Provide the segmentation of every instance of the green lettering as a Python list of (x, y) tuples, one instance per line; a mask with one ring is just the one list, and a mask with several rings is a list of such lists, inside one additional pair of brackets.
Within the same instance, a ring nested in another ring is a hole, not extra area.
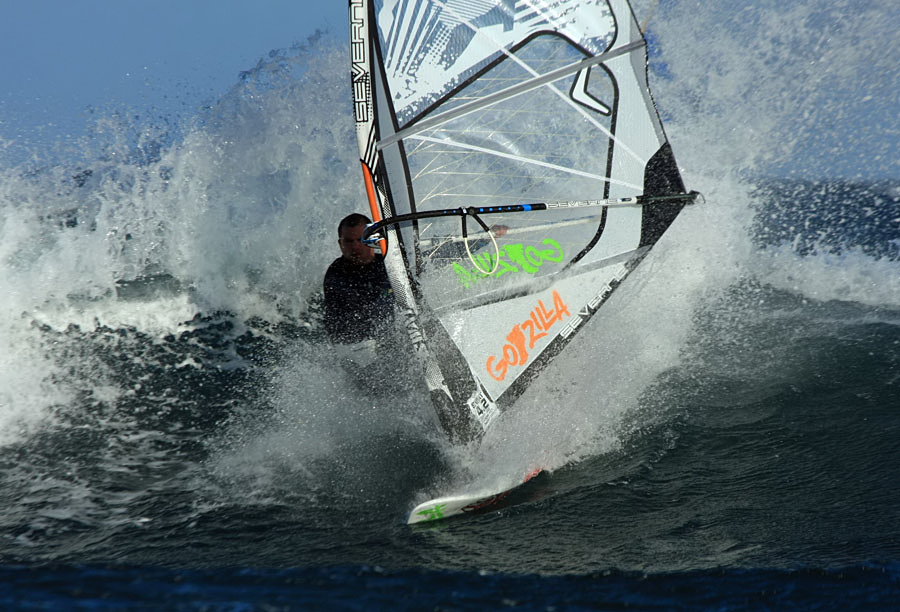
[[(548, 238), (542, 241), (542, 244), (554, 247), (551, 249), (546, 249), (541, 251), (541, 255), (544, 260), (554, 262), (560, 262), (564, 257), (563, 249), (556, 240)], [(552, 253), (555, 248), (556, 254)]]
[[(540, 243), (551, 248), (541, 249), (531, 245), (526, 246), (522, 243), (508, 244), (499, 249), (497, 254), (487, 252), (473, 255), (472, 266), (470, 270), (457, 262), (452, 262), (453, 269), (457, 275), (459, 281), (467, 290), (481, 279), (490, 276), (498, 278), (504, 274), (523, 271), (534, 275), (545, 261), (560, 262), (564, 259), (564, 253), (560, 244), (555, 239), (547, 238)], [(493, 274), (489, 274), (484, 271), (493, 271), (496, 265), (496, 270)]]
[(474, 256), (474, 257), (478, 265), (476, 268), (477, 272), (480, 277), (484, 277), (489, 276), (494, 267), (494, 261), (491, 253), (482, 253)]
[(452, 266), (454, 271), (455, 271), (459, 280), (467, 290), (470, 286), (470, 284), (474, 283), (476, 279), (472, 276), (470, 272), (457, 262), (453, 262)]
[(504, 249), (510, 260), (520, 265), (522, 270), (530, 274), (533, 274), (537, 272), (537, 268), (530, 264), (525, 257), (524, 246), (521, 244), (509, 244), (505, 245)]

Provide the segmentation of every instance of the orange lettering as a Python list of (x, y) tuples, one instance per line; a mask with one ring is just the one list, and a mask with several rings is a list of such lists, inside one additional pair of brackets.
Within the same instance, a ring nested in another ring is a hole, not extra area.
[(522, 365), (528, 361), (528, 353), (526, 349), (526, 339), (524, 333), (519, 325), (516, 325), (511, 331), (507, 337), (509, 344), (504, 347), (504, 356), (506, 353), (506, 349), (511, 346), (515, 352), (512, 359), (510, 361), (511, 365)]
[(535, 342), (539, 339), (547, 335), (547, 332), (543, 332), (535, 333), (535, 326), (539, 329), (546, 329), (537, 324), (534, 312), (532, 312), (531, 318), (521, 324), (521, 328), (528, 328), (529, 332), (529, 348), (534, 348)]
[(560, 319), (563, 314), (569, 316), (569, 311), (567, 305), (563, 302), (561, 297), (558, 292), (554, 290), (552, 295), (553, 295), (554, 306)]
[[(555, 289), (552, 293), (553, 301), (553, 307), (548, 311), (542, 301), (538, 300), (537, 306), (531, 312), (529, 318), (520, 324), (515, 325), (508, 334), (499, 359), (493, 355), (486, 360), (486, 368), (489, 375), (496, 380), (501, 382), (505, 379), (510, 366), (524, 366), (529, 358), (528, 350), (534, 348), (537, 341), (547, 335), (550, 328), (557, 322), (562, 320), (563, 315), (570, 317), (568, 307)], [(527, 341), (525, 334), (527, 328), (528, 334)]]
[(509, 365), (505, 359), (500, 362), (495, 371), (493, 364), (496, 358), (495, 356), (490, 356), (487, 361), (486, 367), (488, 372), (491, 377), (498, 381), (504, 381)]

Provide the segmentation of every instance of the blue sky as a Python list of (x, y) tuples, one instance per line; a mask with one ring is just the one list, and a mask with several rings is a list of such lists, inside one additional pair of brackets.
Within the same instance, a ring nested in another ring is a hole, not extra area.
[(341, 0), (75, 0), (0, 0), (0, 152), (12, 140), (15, 148), (30, 143), (48, 146), (56, 137), (80, 133), (89, 121), (86, 109), (118, 107), (188, 113), (205, 102), (213, 101), (237, 81), (237, 74), (251, 67), (271, 50), (289, 47), (294, 42), (303, 40), (317, 29), (326, 29), (343, 38), (347, 36), (347, 3)]

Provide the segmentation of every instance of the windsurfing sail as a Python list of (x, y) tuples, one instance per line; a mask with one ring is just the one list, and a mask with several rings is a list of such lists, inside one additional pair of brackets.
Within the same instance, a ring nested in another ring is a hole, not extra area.
[(648, 88), (646, 43), (627, 0), (350, 0), (352, 88), (360, 158), (374, 226), (367, 231), (381, 247), (398, 306), (442, 424), (454, 441), (477, 439), (499, 413), (509, 407), (551, 358), (559, 353), (636, 266), (689, 201)]

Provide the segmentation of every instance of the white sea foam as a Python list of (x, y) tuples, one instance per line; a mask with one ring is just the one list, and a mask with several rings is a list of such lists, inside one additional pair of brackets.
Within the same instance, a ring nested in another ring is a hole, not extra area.
[(753, 259), (754, 270), (759, 280), (776, 288), (796, 293), (817, 301), (839, 300), (892, 309), (900, 309), (900, 262), (886, 258), (874, 258), (858, 248), (852, 248), (837, 254), (824, 249), (813, 254), (800, 255), (788, 246), (778, 248), (770, 248), (756, 254)]
[[(94, 135), (103, 134), (101, 150), (94, 141), (84, 144), (96, 157), (54, 165), (35, 163), (0, 170), (0, 306), (10, 315), (0, 323), (3, 368), (0, 372), (0, 437), (15, 439), (22, 423), (37, 423), (51, 415), (54, 406), (68, 403), (66, 361), (77, 357), (57, 354), (35, 324), (61, 331), (74, 324), (86, 332), (97, 326), (128, 326), (156, 336), (177, 331), (179, 324), (199, 313), (229, 311), (242, 318), (259, 317), (271, 321), (303, 311), (306, 299), (320, 288), (322, 270), (336, 254), (335, 224), (348, 211), (365, 209), (358, 172), (345, 78), (345, 58), (342, 46), (320, 40), (315, 48), (292, 49), (261, 63), (194, 124), (185, 126), (183, 139), (168, 143), (156, 132), (120, 122), (121, 117), (100, 118)], [(149, 294), (136, 298), (121, 298), (122, 282), (149, 282)], [(133, 152), (161, 147), (156, 161)]]

